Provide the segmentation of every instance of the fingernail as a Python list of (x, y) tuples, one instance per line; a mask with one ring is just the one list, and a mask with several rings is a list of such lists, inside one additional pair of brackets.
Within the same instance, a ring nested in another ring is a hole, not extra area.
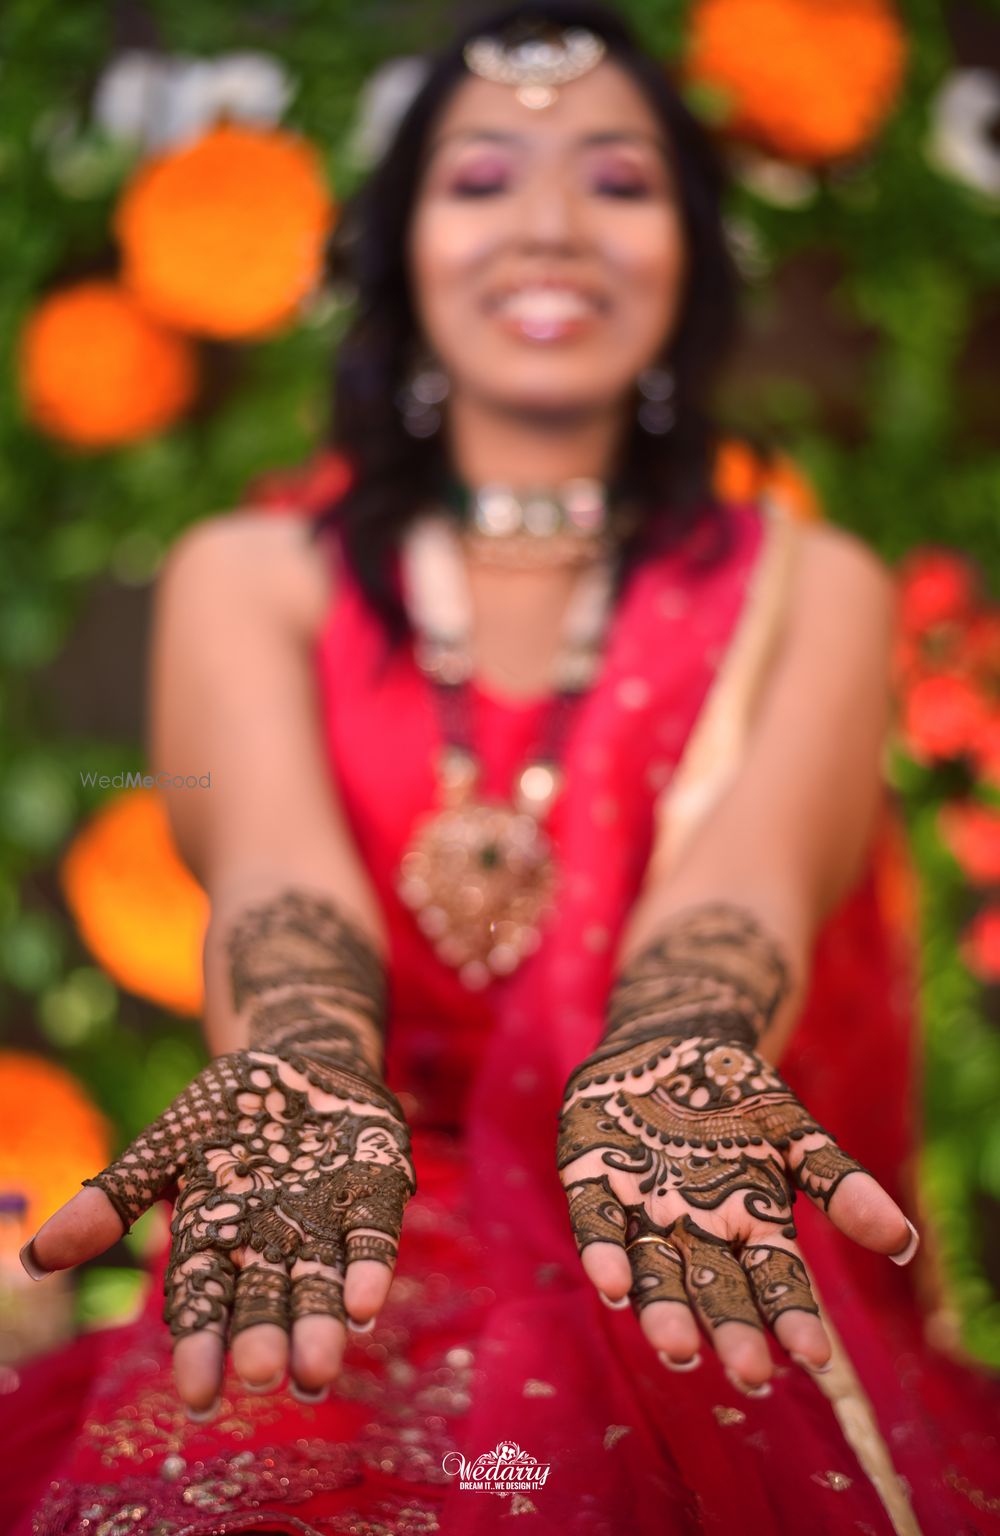
[(673, 1359), (665, 1351), (657, 1351), (658, 1356), (662, 1363), (669, 1369), (679, 1372), (691, 1371), (699, 1366), (701, 1361), (700, 1353), (697, 1353), (690, 1358), (682, 1361)]
[(35, 1281), (39, 1281), (51, 1272), (40, 1265), (34, 1253), (33, 1246), (33, 1237), (25, 1243), (19, 1253), (20, 1262), (26, 1273)]
[(284, 1371), (280, 1368), (273, 1376), (263, 1383), (250, 1383), (240, 1377), (241, 1384), (247, 1392), (258, 1394), (268, 1393), (276, 1389), (283, 1379)]
[(909, 1219), (904, 1217), (910, 1232), (911, 1236), (905, 1247), (899, 1253), (888, 1255), (894, 1263), (900, 1266), (908, 1264), (914, 1256), (920, 1243), (920, 1235)]
[(372, 1330), (375, 1325), (375, 1317), (373, 1316), (363, 1323), (356, 1322), (353, 1318), (347, 1315), (347, 1328), (358, 1333), (366, 1333)]
[(832, 1360), (822, 1365), (813, 1364), (800, 1354), (795, 1352), (790, 1352), (790, 1357), (804, 1369), (813, 1374), (825, 1374), (832, 1369)]
[(313, 1392), (301, 1387), (293, 1380), (289, 1386), (290, 1394), (299, 1401), (305, 1404), (315, 1404), (323, 1401), (329, 1396), (329, 1386), (324, 1386)]
[(195, 1410), (186, 1405), (185, 1411), (189, 1420), (196, 1423), (202, 1423), (210, 1421), (217, 1415), (220, 1405), (220, 1399), (216, 1398), (205, 1410)]
[(770, 1396), (772, 1389), (770, 1382), (765, 1382), (757, 1386), (751, 1386), (736, 1375), (730, 1368), (726, 1368), (725, 1373), (730, 1382), (736, 1390), (749, 1397), (760, 1398)]
[(608, 1307), (615, 1310), (620, 1310), (630, 1305), (630, 1297), (627, 1295), (617, 1300), (613, 1300), (606, 1295), (603, 1291), (598, 1290), (598, 1293), (603, 1303)]

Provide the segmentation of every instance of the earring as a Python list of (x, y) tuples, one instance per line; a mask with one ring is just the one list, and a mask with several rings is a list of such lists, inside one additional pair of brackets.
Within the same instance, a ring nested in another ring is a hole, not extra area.
[(675, 411), (671, 401), (675, 388), (674, 373), (667, 367), (650, 367), (639, 373), (637, 385), (641, 399), (638, 409), (638, 421), (643, 430), (653, 435), (663, 435), (670, 431), (675, 422)]
[(404, 428), (412, 436), (425, 439), (437, 432), (441, 424), (441, 412), (439, 408), (448, 395), (450, 386), (448, 377), (440, 367), (431, 366), (420, 369), (413, 374), (398, 396), (398, 402), (402, 415)]

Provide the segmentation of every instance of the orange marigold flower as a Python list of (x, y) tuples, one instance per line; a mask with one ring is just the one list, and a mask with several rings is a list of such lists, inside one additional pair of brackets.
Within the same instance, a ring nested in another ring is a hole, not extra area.
[(821, 520), (823, 513), (818, 498), (806, 476), (790, 456), (778, 451), (769, 458), (762, 457), (746, 440), (731, 438), (720, 443), (715, 462), (713, 481), (716, 492), (726, 501), (746, 501), (765, 495), (781, 505), (784, 510), (802, 521)]
[(175, 847), (162, 798), (155, 790), (137, 789), (117, 795), (104, 804), (74, 838), (60, 865), (61, 886), (84, 943), (109, 975), (123, 987), (181, 1014), (197, 1015), (203, 1006), (202, 948), (208, 917), (208, 898), (180, 860)]
[(1000, 811), (985, 805), (973, 802), (944, 805), (939, 813), (938, 824), (943, 839), (969, 880), (976, 885), (1000, 884)]
[(150, 435), (169, 425), (190, 403), (196, 386), (196, 363), (190, 340), (167, 329), (143, 310), (132, 295), (111, 281), (91, 280), (55, 292), (42, 301), (28, 319), (20, 342), (20, 387), (30, 416), (45, 431), (83, 448), (106, 448)]
[(287, 321), (321, 277), (325, 242), (332, 223), (333, 205), (315, 148), (302, 138), (281, 131), (222, 124), (193, 142), (147, 162), (125, 190), (116, 214), (116, 230), (122, 246), (125, 280), (150, 310), (178, 327), (218, 338), (240, 338), (270, 333)]
[(780, 155), (805, 163), (820, 164), (856, 151), (874, 134), (890, 111), (900, 88), (906, 53), (905, 36), (896, 14), (884, 0), (695, 0), (685, 71), (693, 81), (721, 89), (729, 99), (727, 129)]
[(0, 1191), (23, 1196), (28, 1205), (23, 1218), (24, 1237), (32, 1235), (41, 1223), (77, 1191), (81, 1180), (106, 1165), (110, 1154), (110, 1128), (81, 1085), (67, 1070), (32, 1054), (7, 1049), (0, 1053), (0, 1123), (4, 1127), (0, 1145)]

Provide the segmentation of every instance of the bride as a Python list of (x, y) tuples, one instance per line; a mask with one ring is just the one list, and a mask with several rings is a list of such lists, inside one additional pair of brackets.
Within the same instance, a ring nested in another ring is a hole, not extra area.
[(886, 822), (882, 778), (894, 596), (890, 574), (861, 540), (828, 526), (799, 530), (770, 507), (713, 496), (711, 392), (734, 332), (736, 293), (720, 220), (721, 173), (706, 137), (616, 15), (596, 5), (526, 0), (459, 37), (436, 58), (384, 159), (341, 225), (340, 256), (358, 289), (357, 313), (337, 359), (336, 434), (352, 483), (322, 515), (276, 518), (251, 507), (194, 525), (174, 545), (158, 583), (151, 674), (151, 757), (212, 772), (213, 792), (170, 802), (176, 845), (212, 901), (204, 954), (207, 1066), (152, 1125), (39, 1229), (22, 1258), (35, 1279), (104, 1252), (157, 1199), (172, 1202), (171, 1228), (142, 1317), (29, 1366), (2, 1411), (23, 1536), (502, 1531), (518, 1515), (526, 1532), (969, 1533), (1000, 1529), (995, 1383), (927, 1343), (919, 1293), (911, 1085), (918, 1066), (906, 948), (884, 913), (874, 869)]

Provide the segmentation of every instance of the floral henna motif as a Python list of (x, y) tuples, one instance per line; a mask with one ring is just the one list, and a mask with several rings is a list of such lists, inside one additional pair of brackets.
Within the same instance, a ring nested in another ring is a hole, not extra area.
[(600, 1240), (626, 1246), (633, 1272), (632, 1302), (638, 1310), (657, 1300), (691, 1300), (709, 1327), (736, 1320), (761, 1328), (792, 1308), (817, 1312), (804, 1267), (794, 1251), (760, 1241), (763, 1223), (786, 1239), (795, 1238), (792, 1210), (798, 1187), (825, 1206), (842, 1179), (863, 1166), (839, 1148), (754, 1046), (788, 988), (788, 970), (774, 941), (749, 913), (719, 902), (683, 913), (620, 975), (609, 1000), (607, 1029), (597, 1049), (570, 1075), (559, 1123), (558, 1161), (578, 1250)]
[[(234, 997), (239, 1005), (254, 998), (250, 1048), (215, 1058), (113, 1164), (86, 1182), (104, 1189), (127, 1228), (157, 1197), (176, 1191), (163, 1315), (175, 1337), (210, 1326), (233, 1334), (263, 1321), (286, 1327), (291, 1318), (320, 1310), (343, 1319), (344, 1267), (363, 1258), (394, 1266), (405, 1204), (416, 1188), (409, 1134), (402, 1108), (373, 1063), (381, 1060), (385, 985), (381, 966), (362, 938), (320, 897), (289, 891), (248, 915), (231, 938)], [(296, 1261), (316, 1263), (323, 1272), (289, 1277)]]

